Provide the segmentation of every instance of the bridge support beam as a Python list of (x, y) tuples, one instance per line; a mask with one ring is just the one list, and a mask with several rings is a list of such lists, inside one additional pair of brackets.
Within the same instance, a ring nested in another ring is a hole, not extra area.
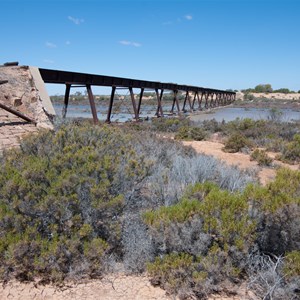
[(64, 99), (64, 104), (62, 112), (62, 118), (65, 118), (67, 114), (67, 112), (69, 100), (71, 85), (71, 84), (66, 83), (66, 87)]
[(111, 123), (111, 116), (112, 110), (114, 99), (115, 92), (116, 88), (115, 86), (112, 86), (112, 88), (109, 104), (107, 115), (106, 123)]
[(138, 121), (139, 117), (139, 115), (135, 100), (133, 91), (132, 87), (129, 87), (129, 90), (131, 98), (133, 108), (135, 117), (135, 120)]
[(199, 93), (198, 96), (198, 110), (202, 110), (202, 102), (204, 94), (205, 93), (201, 92), (201, 97), (199, 100)]
[(171, 111), (172, 115), (174, 113), (174, 109), (175, 105), (176, 104), (178, 115), (180, 115), (180, 108), (178, 99), (177, 95), (178, 97), (178, 90), (175, 90), (173, 91), (174, 95), (172, 106)]
[(98, 122), (97, 110), (95, 104), (94, 97), (92, 92), (91, 85), (89, 84), (87, 84), (86, 87), (88, 95), (89, 100), (92, 113), (93, 117), (93, 120), (94, 124), (98, 124), (99, 120)]
[(141, 88), (141, 91), (139, 97), (138, 105), (137, 112), (138, 110), (138, 115), (140, 115), (140, 111), (142, 99), (144, 91), (144, 88)]
[(196, 99), (198, 95), (198, 94), (197, 90), (194, 94), (194, 97), (192, 103), (192, 110), (194, 111), (195, 110), (194, 107)]
[(162, 103), (162, 99), (164, 91), (165, 90), (161, 89), (160, 95), (158, 89), (155, 89), (156, 96), (157, 98), (157, 103), (158, 101), (156, 115), (157, 117), (161, 117), (165, 116), (163, 114)]
[(182, 110), (182, 111), (186, 112), (186, 111), (185, 107), (187, 102), (189, 103), (190, 110), (192, 110), (192, 104), (190, 98), (189, 91), (186, 91), (186, 94), (183, 107)]

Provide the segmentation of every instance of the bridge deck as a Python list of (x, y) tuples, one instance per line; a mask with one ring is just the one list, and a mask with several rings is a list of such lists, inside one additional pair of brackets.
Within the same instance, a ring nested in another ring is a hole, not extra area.
[[(97, 112), (92, 91), (90, 86), (108, 86), (112, 87), (111, 95), (107, 113), (107, 122), (111, 121), (112, 108), (113, 108), (115, 92), (117, 87), (128, 88), (131, 98), (132, 106), (135, 118), (137, 121), (139, 118), (140, 111), (143, 95), (145, 89), (151, 89), (155, 91), (157, 102), (156, 116), (160, 117), (164, 117), (162, 101), (164, 91), (168, 90), (174, 93), (173, 105), (170, 113), (174, 113), (175, 105), (179, 115), (181, 111), (186, 111), (186, 105), (188, 104), (191, 111), (195, 110), (195, 103), (197, 99), (199, 110), (206, 108), (229, 104), (235, 100), (236, 93), (234, 92), (208, 88), (170, 83), (134, 79), (101, 75), (90, 74), (55, 70), (39, 68), (40, 73), (42, 78), (45, 83), (62, 84), (66, 84), (65, 101), (64, 100), (65, 105), (63, 111), (63, 117), (66, 116), (70, 92), (70, 88), (75, 85), (84, 86), (88, 89), (87, 90), (92, 112), (94, 121), (96, 124), (98, 121)], [(182, 109), (180, 109), (179, 101), (177, 97), (179, 91), (186, 93)], [(138, 102), (136, 103), (133, 91), (134, 88), (141, 89)], [(202, 107), (202, 100), (206, 100), (204, 104)], [(193, 99), (191, 100), (191, 93), (193, 93)]]

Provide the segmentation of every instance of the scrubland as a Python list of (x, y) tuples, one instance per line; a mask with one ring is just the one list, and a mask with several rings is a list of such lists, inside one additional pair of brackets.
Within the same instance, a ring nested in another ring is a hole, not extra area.
[(242, 151), (251, 154), (260, 164), (274, 167), (265, 150), (277, 151), (279, 159), (291, 163), (300, 162), (299, 123), (288, 124), (278, 121), (278, 115), (274, 114), (270, 121), (237, 120), (226, 124), (210, 120), (200, 124), (192, 124), (188, 120), (172, 119), (159, 119), (149, 123), (92, 126), (86, 122), (75, 121), (56, 125), (55, 131), (45, 130), (22, 141), (20, 148), (5, 152), (1, 158), (0, 185), (0, 278), (4, 283), (13, 279), (24, 281), (38, 280), (40, 284), (48, 283), (57, 284), (89, 278), (100, 278), (107, 274), (121, 271), (130, 274), (146, 273), (150, 276), (152, 284), (161, 286), (170, 294), (183, 299), (205, 299), (212, 293), (228, 292), (242, 282), (260, 299), (300, 299), (300, 172), (287, 169), (278, 169), (276, 179), (263, 187), (258, 183), (255, 173), (229, 166), (210, 156), (197, 154), (193, 149), (182, 145), (180, 140), (203, 140), (216, 133), (224, 143), (224, 151)]

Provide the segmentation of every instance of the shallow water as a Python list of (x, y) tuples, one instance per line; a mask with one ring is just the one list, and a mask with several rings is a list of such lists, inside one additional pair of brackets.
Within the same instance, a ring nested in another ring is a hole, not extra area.
[[(91, 112), (90, 105), (84, 105), (78, 104), (80, 105), (69, 104), (67, 112), (67, 118), (92, 118), (92, 114)], [(128, 120), (132, 120), (134, 117), (133, 109), (129, 106), (123, 106), (121, 107), (113, 107), (111, 118), (111, 121), (119, 121), (124, 122)], [(156, 106), (152, 105), (146, 105), (142, 107), (141, 106), (140, 117), (143, 118), (149, 117), (150, 118), (155, 116), (156, 110)], [(97, 110), (98, 120), (106, 120), (108, 107), (106, 106), (101, 106), (96, 106)], [(53, 104), (54, 108), (56, 112), (57, 116), (62, 116), (63, 104)], [(171, 105), (164, 105), (163, 110), (164, 108), (164, 113), (168, 113), (171, 109)]]
[[(270, 109), (260, 108), (244, 108), (222, 107), (223, 108), (218, 108), (200, 112), (189, 113), (191, 120), (196, 122), (201, 121), (215, 119), (220, 122), (224, 120), (226, 122), (234, 120), (237, 118), (250, 118), (255, 120), (262, 119), (270, 119), (271, 117)], [(72, 118), (92, 118), (92, 114), (89, 105), (78, 105), (70, 104), (68, 107), (67, 117)], [(113, 108), (111, 119), (113, 121), (119, 121), (123, 122), (134, 119), (134, 115), (131, 107), (123, 107), (117, 108)], [(278, 109), (278, 112), (281, 112), (280, 120), (287, 121), (300, 120), (300, 111), (289, 109)], [(150, 105), (145, 105), (141, 110), (140, 117), (143, 118), (149, 117), (150, 118), (155, 116), (156, 110), (156, 106)], [(106, 120), (107, 114), (107, 106), (97, 106), (97, 112), (99, 120)], [(54, 104), (54, 108), (58, 116), (62, 115), (63, 104)], [(164, 105), (164, 113), (168, 113), (171, 109), (171, 105)]]
[[(262, 119), (267, 120), (272, 118), (272, 114), (270, 109), (260, 108), (239, 108), (226, 107), (215, 109), (209, 112), (202, 112), (196, 115), (192, 115), (190, 118), (194, 121), (201, 121), (214, 119), (220, 122), (224, 120), (225, 122), (236, 120), (234, 119), (238, 118), (242, 119), (249, 118), (256, 120)], [(279, 109), (275, 111), (280, 112), (279, 120), (283, 121), (287, 121), (300, 120), (300, 111), (296, 111), (291, 109)]]

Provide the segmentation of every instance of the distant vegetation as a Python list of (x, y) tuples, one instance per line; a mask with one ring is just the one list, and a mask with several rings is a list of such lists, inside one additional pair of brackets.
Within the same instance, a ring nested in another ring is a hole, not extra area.
[[(202, 140), (207, 139), (213, 134), (218, 134), (219, 138), (225, 143), (224, 151), (233, 153), (238, 151), (249, 153), (259, 147), (269, 151), (279, 152), (281, 153), (277, 158), (285, 162), (292, 163), (300, 162), (300, 138), (300, 122), (283, 122), (281, 110), (275, 109), (269, 109), (269, 120), (253, 120), (249, 118), (242, 119), (238, 119), (228, 122), (218, 122), (213, 119), (205, 121), (195, 124), (187, 119), (165, 118), (161, 118), (155, 119), (151, 122), (139, 123), (132, 123), (128, 126), (136, 130), (141, 131), (145, 130), (153, 132), (162, 132), (167, 135), (171, 135), (178, 140)], [(272, 165), (264, 152), (257, 152), (252, 157), (252, 159), (258, 160), (259, 164), (264, 165)]]
[(259, 84), (254, 88), (250, 88), (241, 90), (241, 92), (248, 94), (251, 93), (282, 93), (286, 94), (291, 93), (295, 93), (295, 91), (290, 90), (287, 88), (282, 88), (275, 90), (272, 88), (271, 84)]
[[(3, 282), (15, 278), (22, 281), (38, 279), (41, 283), (52, 282), (57, 283), (84, 278), (99, 278), (108, 272), (123, 270), (136, 273), (148, 271), (153, 284), (160, 285), (170, 293), (184, 299), (188, 297), (205, 299), (213, 292), (231, 289), (236, 284), (246, 281), (249, 287), (259, 298), (272, 299), (297, 299), (300, 286), (300, 197), (300, 172), (283, 169), (278, 171), (276, 179), (265, 187), (257, 185), (254, 174), (230, 167), (211, 157), (197, 154), (190, 148), (184, 147), (178, 142), (164, 137), (172, 135), (179, 139), (205, 139), (214, 132), (229, 138), (240, 134), (246, 141), (241, 148), (265, 144), (275, 145), (278, 141), (293, 151), (285, 153), (289, 157), (298, 157), (299, 139), (297, 132), (300, 126), (268, 121), (238, 120), (226, 123), (211, 121), (202, 122), (201, 128), (187, 120), (169, 119), (158, 119), (150, 123), (134, 123), (121, 126), (92, 126), (78, 121), (58, 125), (54, 131), (43, 131), (22, 141), (21, 148), (7, 152), (1, 157), (0, 182), (0, 277)], [(257, 151), (252, 156), (263, 164), (269, 163), (264, 153)], [(231, 138), (233, 146), (237, 138)]]

